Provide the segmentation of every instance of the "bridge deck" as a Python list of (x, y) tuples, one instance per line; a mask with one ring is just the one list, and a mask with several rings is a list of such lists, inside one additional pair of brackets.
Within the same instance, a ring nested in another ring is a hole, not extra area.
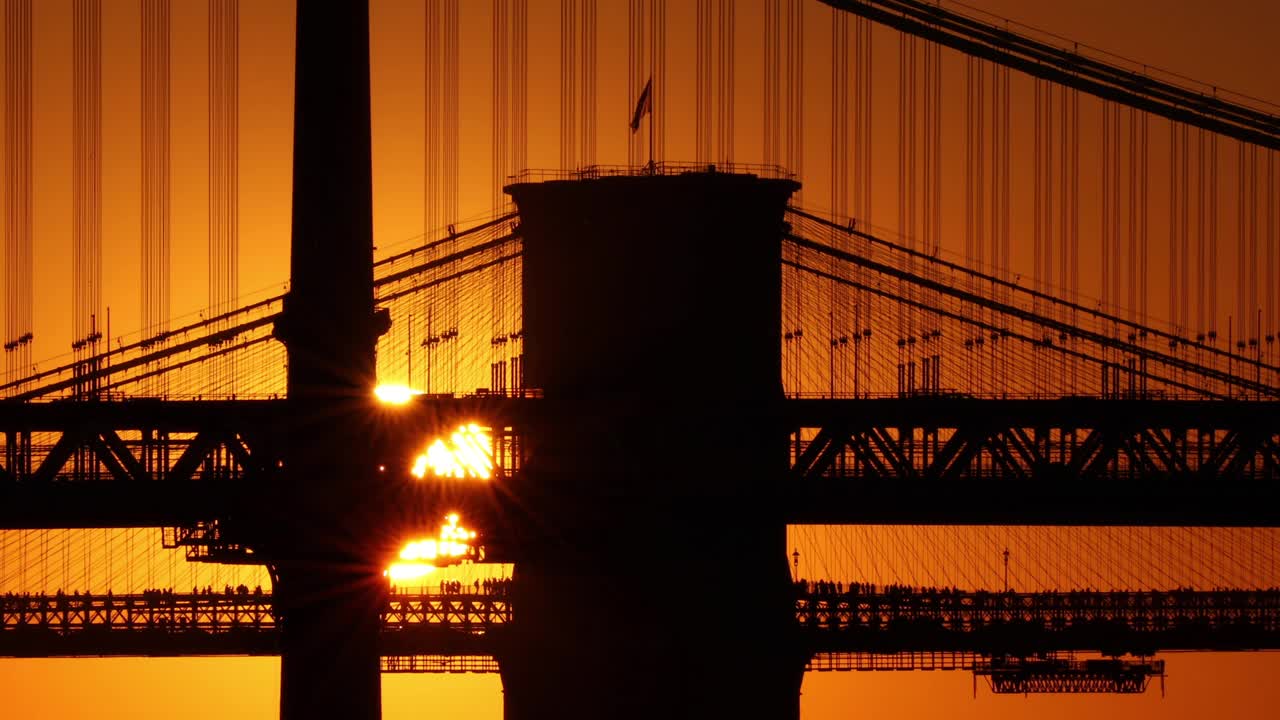
[[(1168, 650), (1280, 649), (1280, 590), (1007, 593), (891, 589), (884, 592), (796, 593), (797, 638), (821, 669), (874, 669), (832, 659), (832, 654), (855, 653), (894, 655), (941, 653), (953, 658), (1072, 651), (1147, 654)], [(276, 623), (270, 594), (176, 593), (158, 591), (139, 595), (7, 595), (0, 599), (0, 655), (25, 657), (125, 655), (251, 655), (276, 653)], [(390, 656), (456, 656), (491, 655), (492, 634), (518, 617), (505, 593), (416, 593), (390, 595), (384, 615), (383, 654)]]
[[(780, 408), (782, 425), (790, 434), (790, 474), (778, 482), (788, 523), (1109, 524), (1278, 526), (1280, 517), (1280, 402), (1065, 398), (1056, 400), (905, 397), (892, 399), (790, 400)], [(287, 401), (236, 402), (135, 400), (114, 402), (0, 403), (0, 528), (102, 527), (184, 525), (214, 518), (235, 501), (251, 502), (257, 485), (280, 464), (271, 431), (288, 412)], [(510, 451), (523, 428), (558, 411), (547, 399), (487, 397), (429, 398), (404, 410), (405, 442), (419, 443), (423, 433), (463, 418), (506, 430), (493, 434), (504, 473), (518, 472), (519, 461)]]

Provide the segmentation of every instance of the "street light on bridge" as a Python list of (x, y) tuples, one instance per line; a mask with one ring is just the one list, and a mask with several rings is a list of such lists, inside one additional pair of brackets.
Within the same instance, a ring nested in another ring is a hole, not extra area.
[(1004, 575), (1004, 590), (1006, 593), (1009, 589), (1008, 574), (1009, 559), (1010, 553), (1007, 547), (1003, 550), (1002, 557), (1003, 555)]

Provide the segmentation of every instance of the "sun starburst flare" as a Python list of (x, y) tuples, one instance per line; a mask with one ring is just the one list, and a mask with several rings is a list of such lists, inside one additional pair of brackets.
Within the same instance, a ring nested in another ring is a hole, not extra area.
[(429, 474), (433, 477), (490, 479), (494, 469), (491, 438), (486, 429), (472, 423), (460, 427), (450, 435), (447, 442), (443, 439), (437, 439), (415, 458), (411, 472), (417, 478), (425, 478)]
[(477, 536), (477, 532), (459, 525), (459, 514), (450, 512), (441, 526), (437, 537), (408, 541), (399, 554), (399, 562), (391, 564), (384, 574), (394, 582), (401, 582), (422, 578), (441, 567), (458, 563), (474, 555), (473, 543)]
[(404, 385), (392, 384), (380, 384), (374, 388), (374, 394), (378, 401), (384, 404), (393, 405), (403, 405), (407, 404), (415, 397), (424, 393)]

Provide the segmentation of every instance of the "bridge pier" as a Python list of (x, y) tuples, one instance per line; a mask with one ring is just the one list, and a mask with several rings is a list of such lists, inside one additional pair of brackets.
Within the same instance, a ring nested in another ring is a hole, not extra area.
[[(381, 717), (381, 681), (379, 647), (382, 608), (386, 600), (385, 582), (380, 577), (358, 572), (345, 573), (295, 567), (282, 570), (275, 584), (275, 609), (278, 617), (281, 660), (280, 691), (280, 715), (281, 719), (330, 717), (375, 719)], [(325, 567), (341, 566), (333, 558), (322, 561)]]
[(375, 342), (389, 325), (386, 313), (374, 309), (373, 278), (369, 23), (369, 0), (298, 0), (297, 15), (291, 258), (291, 288), (274, 331), (288, 350), (288, 423), (279, 430), (284, 460), (243, 528), (251, 544), (274, 568), (281, 644), (280, 716), (284, 720), (311, 720), (319, 717), (376, 720), (382, 716), (378, 641), (386, 584), (381, 575), (394, 531), (387, 523), (392, 481), (376, 470), (376, 451), (370, 446), (377, 424), (372, 392), (376, 383)]
[[(768, 589), (786, 588), (786, 582), (770, 582), (740, 564), (732, 571), (700, 578), (694, 573), (661, 573), (663, 563), (651, 561), (638, 567), (583, 571), (603, 558), (578, 556), (578, 567), (558, 562), (531, 567), (529, 563), (518, 564), (511, 597), (519, 615), (497, 643), (506, 718), (692, 718), (725, 717), (797, 720), (804, 661), (795, 648), (794, 619), (781, 617)], [(746, 555), (760, 560), (763, 552)], [(773, 569), (785, 573), (781, 562)]]
[(517, 618), (497, 642), (508, 718), (796, 717), (799, 709), (785, 526), (778, 500), (786, 467), (786, 437), (778, 413), (782, 399), (780, 361), (780, 238), (785, 204), (797, 183), (736, 174), (699, 172), (668, 176), (619, 177), (510, 186), (522, 219), (525, 384), (543, 389), (538, 426), (529, 429), (524, 471), (512, 492), (511, 514), (517, 537), (512, 596)]

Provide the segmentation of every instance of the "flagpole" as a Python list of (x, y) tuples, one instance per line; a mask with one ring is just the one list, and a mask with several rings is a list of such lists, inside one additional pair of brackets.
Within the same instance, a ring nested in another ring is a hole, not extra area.
[(654, 119), (655, 113), (653, 101), (653, 93), (651, 88), (647, 102), (649, 103), (649, 162), (650, 174), (656, 175), (656, 166), (654, 160)]
[(649, 174), (653, 174), (656, 170), (654, 151), (655, 142), (654, 135), (654, 120), (652, 82), (651, 76), (643, 90), (637, 104), (630, 126), (633, 134), (637, 133), (641, 127), (642, 117), (647, 111), (649, 115), (649, 137), (648, 141), (649, 149), (649, 160), (647, 166)]

